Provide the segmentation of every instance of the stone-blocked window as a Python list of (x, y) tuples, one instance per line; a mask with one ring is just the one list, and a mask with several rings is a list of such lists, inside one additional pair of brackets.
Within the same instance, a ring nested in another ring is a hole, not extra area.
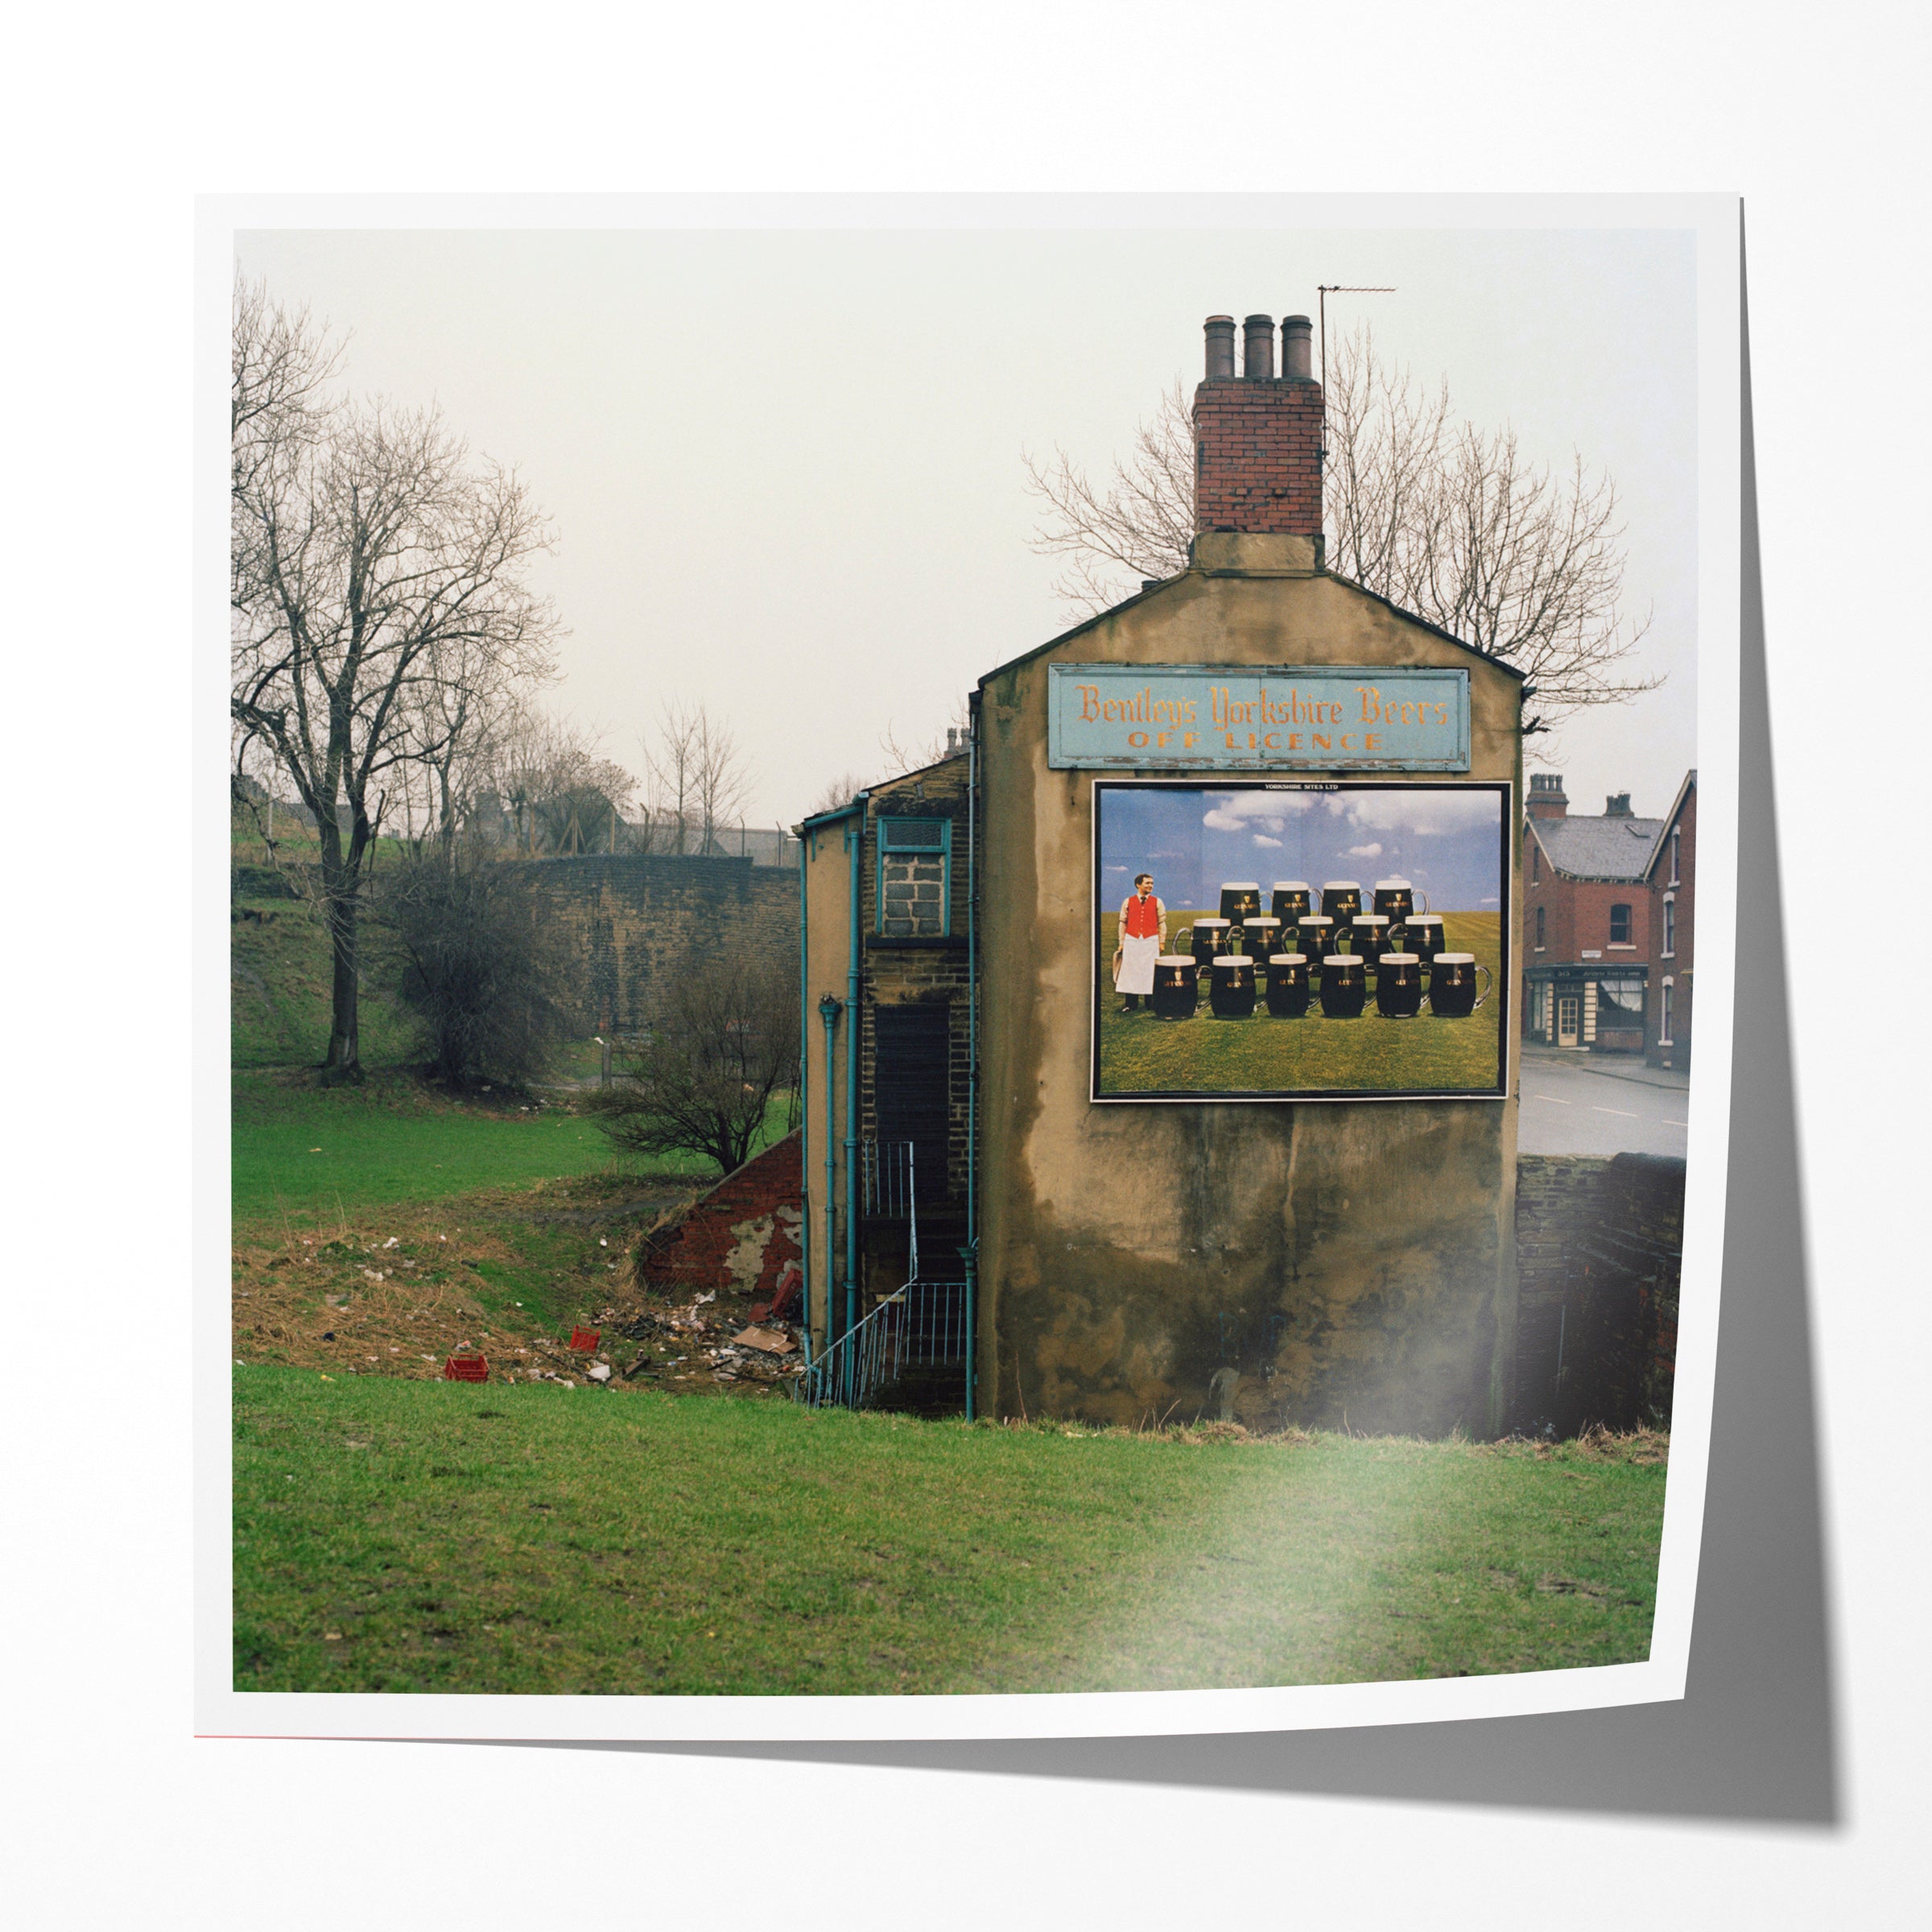
[(949, 933), (951, 822), (947, 819), (881, 817), (877, 822), (878, 934), (885, 937), (943, 937)]

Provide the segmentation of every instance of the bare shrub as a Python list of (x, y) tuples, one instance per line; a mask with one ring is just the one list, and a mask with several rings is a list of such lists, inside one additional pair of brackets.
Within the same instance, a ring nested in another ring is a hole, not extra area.
[(745, 1163), (776, 1096), (796, 1092), (799, 1048), (799, 986), (795, 962), (748, 958), (733, 948), (696, 948), (683, 956), (673, 972), (645, 1044), (623, 1059), (612, 1087), (586, 1096), (586, 1104), (615, 1146), (636, 1155), (694, 1153), (713, 1161), (722, 1174)]
[(559, 994), (566, 972), (560, 927), (546, 914), (539, 890), (524, 868), (467, 856), (460, 847), (431, 848), (385, 877), (378, 906), (396, 934), (404, 962), (400, 994), (423, 1026), (431, 1077), (453, 1088), (491, 1083), (520, 1086), (543, 1072), (566, 1030), (566, 1013)]

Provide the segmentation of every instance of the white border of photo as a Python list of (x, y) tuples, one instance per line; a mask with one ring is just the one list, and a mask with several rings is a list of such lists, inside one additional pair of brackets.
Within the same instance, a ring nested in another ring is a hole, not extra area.
[[(195, 775), (195, 1278), (196, 1728), (202, 1735), (471, 1739), (768, 1740), (1114, 1736), (1428, 1723), (1651, 1703), (1684, 1695), (1706, 1488), (1722, 1261), (1731, 1065), (1736, 886), (1740, 599), (1740, 208), (1734, 196), (206, 196), (200, 202), (196, 272)], [(1057, 229), (1129, 226), (1239, 229), (1674, 229), (1695, 233), (1698, 316), (1698, 765), (1699, 782), (1697, 1063), (1689, 1102), (1688, 1171), (1671, 1456), (1651, 1656), (1641, 1663), (1485, 1678), (1220, 1690), (1059, 1695), (773, 1698), (250, 1693), (233, 1689), (230, 1633), (229, 1176), (225, 976), (213, 969), (227, 948), (226, 642), (227, 353), (234, 236), (251, 228)]]

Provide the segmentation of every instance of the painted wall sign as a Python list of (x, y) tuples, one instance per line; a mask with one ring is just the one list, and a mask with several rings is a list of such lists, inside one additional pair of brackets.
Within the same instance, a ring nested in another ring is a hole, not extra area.
[(1470, 766), (1469, 674), (1464, 670), (1434, 667), (1140, 666), (1055, 663), (1050, 667), (1049, 765), (1055, 768), (1097, 766), (1138, 769), (1465, 771)]

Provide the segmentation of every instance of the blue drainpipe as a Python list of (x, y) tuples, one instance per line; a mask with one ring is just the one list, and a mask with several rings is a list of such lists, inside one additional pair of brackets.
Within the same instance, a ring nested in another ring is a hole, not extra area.
[[(860, 927), (858, 904), (859, 861), (868, 794), (861, 792), (848, 805), (806, 819), (799, 829), (816, 857), (819, 833), (844, 820), (847, 847), (852, 854), (852, 899), (847, 998), (842, 1002), (828, 992), (819, 1002), (826, 1045), (825, 1184), (826, 1257), (818, 1302), (823, 1350), (833, 1342), (838, 1314), (836, 1294), (837, 1144), (836, 1028), (841, 1012), (854, 1015), (848, 1038), (848, 1112), (846, 1197), (846, 1267), (845, 1327), (849, 1330), (854, 1318), (857, 1241), (856, 1102), (857, 1074), (857, 1028)], [(804, 850), (801, 844), (802, 1008), (809, 994), (809, 978), (805, 967)], [(801, 1080), (808, 1047), (809, 1018), (801, 1012)], [(805, 1286), (807, 1345), (811, 1335), (811, 1283), (808, 1264)]]
[[(808, 1125), (810, 1043), (808, 1000), (809, 981), (807, 850), (808, 836), (802, 824), (799, 828), (799, 871), (801, 989), (799, 1057), (798, 1075), (801, 1153)], [(801, 1162), (803, 1219), (801, 1224), (801, 1326), (804, 1338), (806, 1363), (812, 1360), (809, 1176)]]
[(978, 706), (975, 704), (969, 720), (968, 811), (968, 1109), (967, 1146), (967, 1241), (961, 1251), (964, 1266), (964, 1407), (966, 1421), (973, 1422), (976, 1411), (976, 1365), (977, 1225), (976, 1222), (977, 1006), (976, 956), (976, 844)]
[(827, 1249), (823, 1313), (824, 1347), (828, 1349), (833, 1339), (835, 1262), (836, 1231), (836, 1094), (835, 1038), (841, 1005), (829, 992), (821, 1000), (819, 1010), (824, 1026), (826, 1055), (825, 1191), (825, 1215)]
[(857, 1300), (858, 1198), (857, 1157), (860, 1015), (861, 862), (869, 794), (862, 791), (851, 802), (857, 823), (848, 824), (847, 840), (850, 858), (850, 923), (848, 972), (846, 1060), (847, 1063), (846, 1136), (845, 1311), (844, 1331), (848, 1334), (857, 1323)]

